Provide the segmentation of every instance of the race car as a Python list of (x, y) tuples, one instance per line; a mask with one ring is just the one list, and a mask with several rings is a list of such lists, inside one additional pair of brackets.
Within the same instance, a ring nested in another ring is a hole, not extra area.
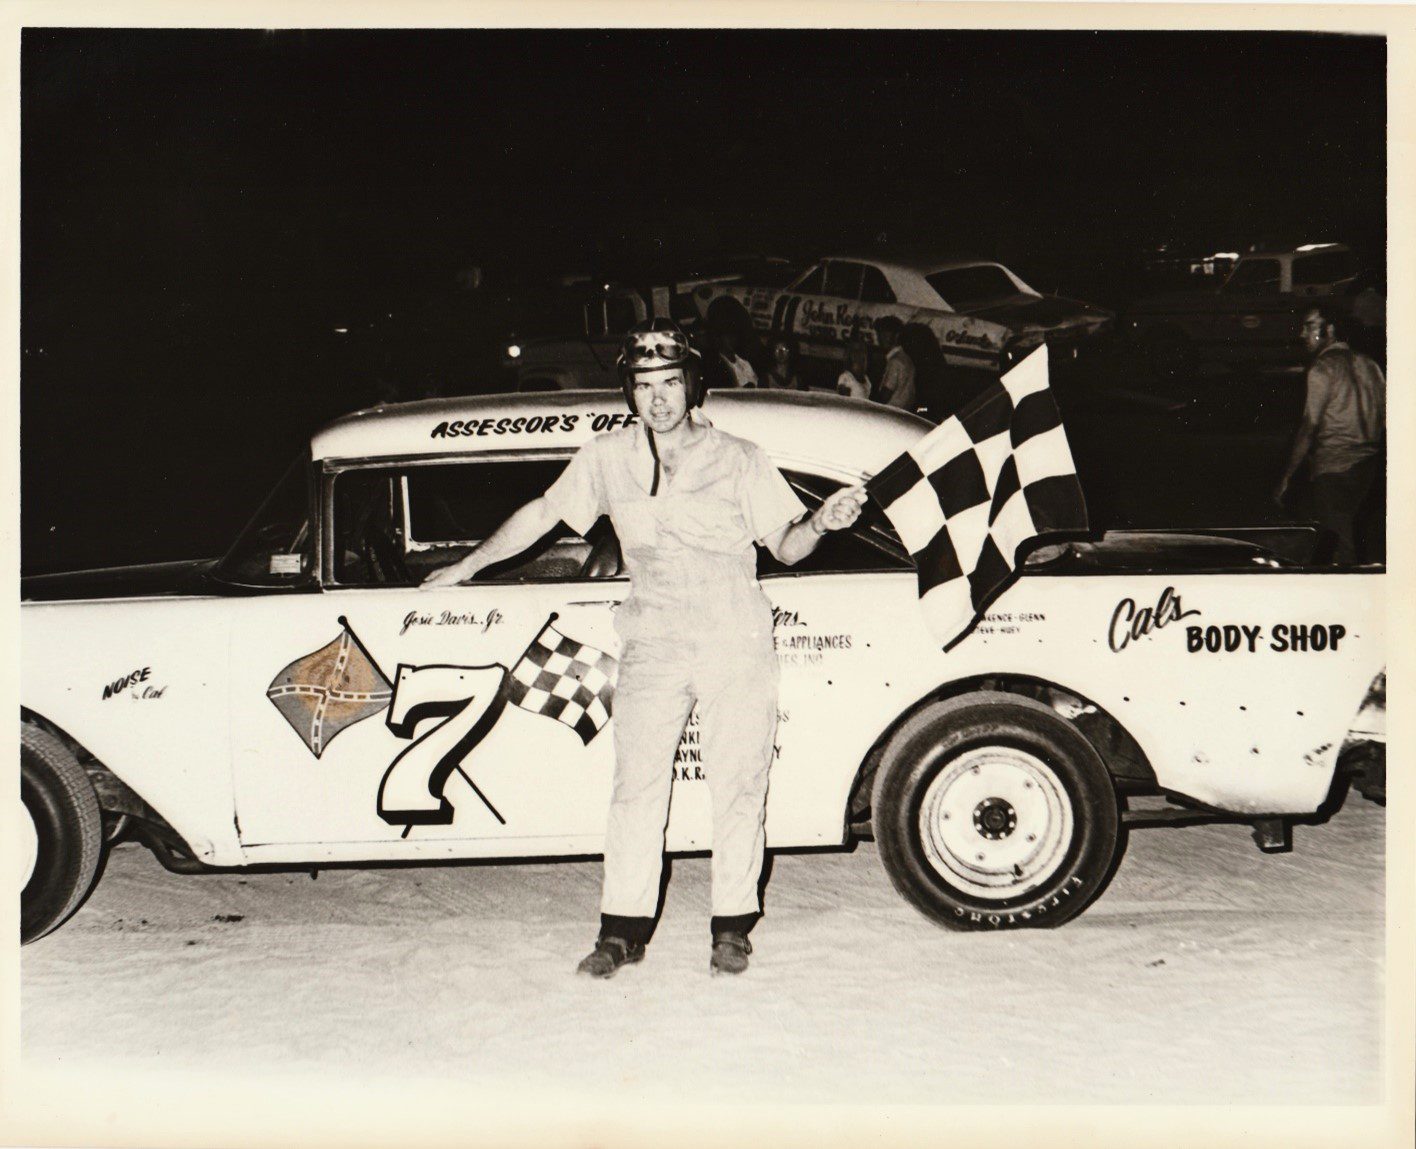
[(708, 323), (749, 323), (761, 332), (788, 332), (798, 339), (803, 355), (839, 361), (846, 343), (857, 336), (870, 346), (879, 345), (874, 326), (887, 315), (924, 328), (936, 339), (947, 367), (995, 373), (1045, 341), (1055, 362), (1075, 356), (1086, 341), (1110, 329), (1115, 315), (1096, 306), (1035, 291), (1010, 270), (997, 262), (962, 259), (911, 261), (845, 254), (819, 260), (785, 288), (734, 283), (701, 285), (692, 295), (700, 314)]
[[(596, 855), (602, 850), (611, 779), (616, 610), (630, 587), (607, 519), (581, 537), (562, 527), (468, 586), (420, 590), (426, 573), (463, 555), (522, 503), (546, 489), (581, 444), (634, 420), (617, 393), (585, 391), (430, 400), (357, 412), (320, 429), (222, 559), (38, 576), (22, 581), (21, 769), (22, 937), (29, 942), (55, 929), (84, 902), (113, 840), (136, 835), (174, 870)], [(852, 529), (834, 533), (795, 568), (760, 553), (760, 579), (773, 605), (781, 679), (777, 744), (766, 817), (769, 848), (838, 847), (871, 833), (894, 884), (921, 911), (944, 926), (981, 930), (1055, 925), (1078, 915), (1107, 885), (1132, 826), (1197, 819), (1250, 822), (1266, 849), (1286, 846), (1289, 825), (1323, 810), (1357, 757), (1367, 773), (1383, 737), (1375, 687), (1385, 664), (1381, 571), (1307, 572), (1291, 535), (1270, 547), (1264, 534), (1118, 532), (1042, 546), (963, 640), (944, 654), (922, 623), (914, 559), (873, 503)], [(715, 426), (761, 444), (808, 506), (879, 471), (931, 428), (919, 417), (863, 401), (791, 392), (712, 393), (704, 410)], [(667, 849), (680, 853), (709, 847), (711, 814), (695, 719), (678, 747)]]

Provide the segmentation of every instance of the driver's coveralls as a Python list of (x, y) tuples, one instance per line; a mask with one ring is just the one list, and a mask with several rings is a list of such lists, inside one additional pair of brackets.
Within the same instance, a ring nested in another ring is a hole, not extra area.
[(657, 496), (650, 497), (654, 461), (641, 423), (601, 435), (584, 445), (545, 496), (560, 519), (583, 536), (603, 513), (611, 518), (631, 581), (631, 592), (617, 612), (615, 624), (623, 643), (613, 713), (616, 768), (605, 842), (602, 931), (647, 942), (657, 907), (675, 752), (696, 702), (700, 726), (700, 744), (713, 807), (712, 893), (713, 929), (747, 929), (760, 910), (758, 885), (763, 857), (766, 790), (775, 734), (778, 676), (771, 607), (757, 582), (754, 544), (803, 514), (806, 509), (761, 447), (713, 428), (694, 411), (706, 435), (681, 451), (673, 475), (662, 478)]

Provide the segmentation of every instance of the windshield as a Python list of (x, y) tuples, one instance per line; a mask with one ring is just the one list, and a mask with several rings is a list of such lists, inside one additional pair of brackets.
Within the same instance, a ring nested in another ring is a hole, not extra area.
[(315, 563), (309, 513), (311, 459), (306, 452), (295, 459), (214, 572), (217, 577), (234, 584), (265, 587), (300, 586), (312, 581)]
[(1281, 269), (1279, 261), (1274, 259), (1243, 259), (1236, 265), (1229, 278), (1222, 287), (1221, 291), (1248, 294), (1278, 294), (1281, 286)]
[(1021, 291), (1004, 269), (995, 265), (975, 265), (936, 272), (925, 277), (947, 305), (957, 310), (964, 310), (1017, 295)]

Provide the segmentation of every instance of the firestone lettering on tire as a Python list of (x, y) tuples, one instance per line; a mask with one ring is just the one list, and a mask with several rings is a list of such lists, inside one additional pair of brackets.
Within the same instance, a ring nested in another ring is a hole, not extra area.
[(1011, 925), (1031, 921), (1034, 916), (1043, 914), (1047, 909), (1061, 905), (1061, 898), (1070, 896), (1074, 889), (1085, 884), (1082, 878), (1072, 874), (1067, 880), (1066, 884), (1051, 897), (1026, 910), (996, 914), (983, 914), (956, 907), (953, 912), (957, 918), (971, 922), (988, 924), (997, 928), (1006, 924)]

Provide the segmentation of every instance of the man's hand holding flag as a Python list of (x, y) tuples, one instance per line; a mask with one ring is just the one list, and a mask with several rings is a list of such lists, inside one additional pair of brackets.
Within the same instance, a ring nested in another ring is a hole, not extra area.
[(958, 641), (1012, 578), (1020, 546), (1044, 534), (1085, 532), (1088, 528), (1085, 503), (1054, 396), (1049, 387), (1047, 348), (1043, 345), (868, 481), (866, 491), (881, 506), (917, 563), (921, 604), (932, 631), (946, 648)]

